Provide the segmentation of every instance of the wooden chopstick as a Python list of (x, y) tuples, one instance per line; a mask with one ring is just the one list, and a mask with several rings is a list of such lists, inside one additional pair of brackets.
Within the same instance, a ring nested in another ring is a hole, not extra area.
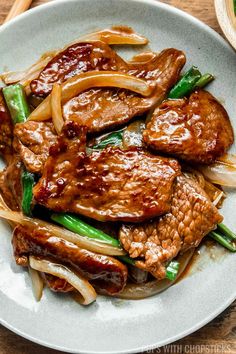
[(30, 6), (33, 0), (15, 0), (15, 1), (9, 13), (4, 22), (5, 23), (9, 21), (18, 15), (26, 11)]

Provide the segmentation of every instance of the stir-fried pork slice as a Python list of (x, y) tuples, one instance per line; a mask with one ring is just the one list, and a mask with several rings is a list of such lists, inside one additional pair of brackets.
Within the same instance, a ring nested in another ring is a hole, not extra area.
[(87, 279), (102, 292), (108, 294), (113, 295), (122, 291), (126, 283), (127, 277), (127, 267), (114, 258), (108, 256), (96, 254), (81, 248), (74, 244), (63, 240), (49, 233), (43, 228), (32, 228), (28, 226), (17, 226), (14, 231), (12, 240), (14, 252), (17, 264), (24, 266), (28, 264), (28, 256), (31, 255), (38, 256), (43, 258), (47, 257), (51, 257), (60, 263), (71, 266), (76, 271), (81, 274)]
[(13, 130), (13, 125), (11, 117), (4, 102), (4, 100), (1, 91), (0, 92), (0, 153), (1, 155), (4, 159), (7, 164), (11, 161), (13, 149), (12, 150)]
[(14, 131), (14, 147), (20, 156), (20, 157), (29, 172), (36, 173), (42, 172), (43, 167), (46, 160), (49, 154), (50, 146), (54, 144), (57, 140), (57, 135), (51, 122), (41, 122), (29, 121), (20, 124), (16, 124)]
[(172, 187), (175, 177), (181, 172), (177, 160), (154, 156), (140, 149), (122, 150), (118, 148), (108, 147), (101, 151), (95, 151), (88, 155), (85, 151), (83, 138), (80, 127), (75, 122), (70, 122), (65, 126), (63, 134), (58, 140), (58, 144), (52, 147), (50, 156), (45, 164), (42, 177), (34, 188), (34, 195), (36, 202), (48, 208), (58, 212), (74, 212), (101, 221), (128, 221), (139, 222), (160, 215), (169, 211), (172, 192)]
[(222, 217), (202, 188), (193, 180), (183, 175), (177, 177), (174, 188), (170, 212), (162, 216), (155, 220), (139, 225), (122, 225), (120, 232), (120, 240), (124, 248), (132, 258), (140, 257), (138, 261), (136, 261), (136, 265), (142, 269), (150, 272), (157, 278), (161, 279), (165, 277), (166, 271), (166, 264), (180, 252), (185, 252), (190, 248), (197, 247), (204, 236), (214, 229), (218, 223), (222, 221)]
[(221, 104), (208, 92), (202, 90), (198, 90), (191, 94), (190, 99), (171, 100), (167, 100), (158, 108), (154, 112), (152, 118), (143, 134), (144, 140), (148, 146), (160, 152), (166, 153), (194, 163), (211, 163), (218, 157), (224, 154), (228, 149), (234, 140), (233, 130), (227, 113)]
[(22, 187), (21, 180), (22, 170), (23, 166), (19, 158), (20, 157), (14, 156), (16, 157), (12, 157), (10, 164), (2, 171), (0, 173), (0, 193), (8, 207), (11, 209), (16, 211), (21, 210), (22, 192)]
[(151, 96), (146, 98), (126, 90), (118, 89), (92, 89), (84, 92), (66, 103), (63, 109), (64, 116), (66, 120), (74, 120), (82, 125), (87, 126), (89, 132), (98, 132), (108, 128), (121, 125), (126, 123), (134, 117), (142, 114), (146, 112), (152, 107), (161, 102), (165, 97), (167, 93), (179, 78), (179, 74), (185, 62), (185, 58), (183, 53), (175, 49), (166, 49), (159, 54), (154, 56), (151, 60), (145, 63), (137, 63), (129, 64), (127, 72), (132, 75), (145, 80), (156, 85), (154, 90)]

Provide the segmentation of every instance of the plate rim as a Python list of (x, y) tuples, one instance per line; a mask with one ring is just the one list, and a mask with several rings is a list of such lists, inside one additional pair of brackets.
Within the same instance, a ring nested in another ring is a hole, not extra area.
[[(127, 350), (118, 351), (121, 354), (136, 353), (142, 350), (142, 352), (155, 349), (172, 343), (198, 330), (215, 318), (231, 305), (236, 299), (236, 288), (234, 293), (219, 307), (204, 319), (186, 330), (178, 334), (156, 343), (140, 347), (140, 346)], [(131, 2), (154, 6), (158, 8), (162, 8), (173, 14), (177, 14), (182, 17), (188, 20), (212, 35), (218, 41), (229, 50), (235, 53), (234, 50), (228, 42), (218, 33), (208, 25), (192, 15), (169, 4), (164, 3), (157, 0), (128, 0)], [(32, 342), (48, 348), (69, 353), (78, 353), (78, 349), (73, 349), (64, 346), (53, 344), (46, 340), (39, 339), (33, 335), (28, 334), (22, 330), (20, 330), (12, 325), (7, 321), (0, 318), (0, 324), (14, 333)], [(81, 2), (84, 0), (53, 0), (49, 2), (30, 9), (7, 23), (3, 24), (0, 28), (0, 34), (10, 27), (19, 22), (39, 12), (47, 10), (48, 8), (55, 7), (59, 4), (73, 2)], [(116, 350), (103, 352), (90, 350), (88, 351), (79, 352), (79, 353), (87, 354), (117, 354)], [(125, 2), (127, 0), (118, 0), (121, 2)], [(105, 0), (96, 0), (100, 2)]]

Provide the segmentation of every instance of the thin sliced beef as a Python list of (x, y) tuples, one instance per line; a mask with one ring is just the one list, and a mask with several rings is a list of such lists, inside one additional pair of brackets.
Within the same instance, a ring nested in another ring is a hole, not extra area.
[(17, 264), (24, 266), (28, 265), (28, 256), (31, 255), (38, 256), (43, 258), (50, 257), (60, 263), (71, 266), (76, 271), (81, 274), (103, 293), (114, 295), (122, 291), (126, 283), (127, 277), (127, 267), (114, 258), (103, 255), (96, 254), (92, 252), (80, 248), (74, 244), (63, 240), (50, 234), (43, 228), (32, 228), (28, 226), (17, 226), (14, 231), (12, 240), (15, 257)]
[(71, 122), (66, 125), (57, 145), (51, 147), (51, 155), (44, 166), (43, 175), (34, 189), (34, 195), (36, 202), (48, 208), (58, 212), (74, 212), (101, 221), (129, 221), (138, 222), (165, 213), (169, 210), (173, 184), (175, 177), (181, 172), (177, 160), (155, 156), (136, 148), (124, 151), (118, 148), (108, 147), (101, 151), (94, 151), (89, 155), (85, 152), (83, 136), (79, 134), (81, 130), (77, 123)]
[(44, 97), (50, 93), (55, 82), (62, 83), (68, 79), (80, 73), (97, 70), (99, 71), (103, 70), (128, 71), (128, 66), (106, 43), (99, 41), (92, 41), (90, 42), (83, 42), (74, 44), (61, 52), (50, 61), (42, 71), (37, 79), (33, 80), (31, 83), (31, 89), (34, 94), (38, 96)]
[(208, 92), (201, 90), (196, 90), (188, 99), (172, 100), (167, 100), (158, 108), (154, 112), (152, 118), (143, 134), (143, 138), (147, 145), (157, 151), (172, 155), (194, 163), (204, 163), (208, 164), (213, 162), (216, 158), (224, 154), (228, 149), (234, 140), (233, 130), (227, 113), (221, 104)]
[(10, 163), (3, 171), (0, 171), (0, 193), (2, 196), (5, 202), (10, 209), (17, 211), (21, 210), (22, 193), (22, 189), (21, 178), (23, 166), (18, 156), (13, 156)]
[(5, 104), (4, 101), (1, 91), (0, 92), (0, 155), (2, 156), (6, 163), (10, 163), (12, 157), (13, 151), (12, 147), (13, 133), (13, 125), (11, 117)]
[(46, 160), (49, 154), (50, 146), (54, 144), (57, 140), (57, 135), (51, 122), (44, 123), (46, 122), (27, 121), (26, 123), (16, 124), (14, 131), (14, 147), (16, 151), (17, 151), (27, 170), (33, 173), (38, 173), (42, 172), (43, 167)]
[(155, 55), (151, 60), (145, 63), (129, 64), (127, 72), (132, 75), (146, 80), (150, 83), (155, 83), (156, 85), (152, 95), (148, 99), (127, 90), (117, 89), (92, 89), (84, 92), (66, 103), (63, 109), (64, 116), (66, 120), (74, 120), (82, 125), (87, 126), (89, 132), (97, 132), (126, 123), (136, 116), (144, 114), (152, 107), (160, 103), (165, 97), (167, 93), (179, 78), (179, 74), (185, 62), (185, 58), (183, 53), (175, 49), (167, 49), (162, 51), (159, 55)]
[(202, 188), (193, 180), (183, 175), (177, 177), (173, 193), (170, 212), (160, 217), (153, 221), (138, 225), (122, 225), (120, 232), (120, 240), (124, 248), (132, 258), (140, 258), (135, 264), (142, 269), (151, 272), (155, 277), (160, 279), (165, 278), (166, 270), (165, 271), (166, 264), (180, 252), (184, 252), (191, 248), (198, 246), (204, 236), (214, 229), (218, 223), (222, 221), (222, 217)]

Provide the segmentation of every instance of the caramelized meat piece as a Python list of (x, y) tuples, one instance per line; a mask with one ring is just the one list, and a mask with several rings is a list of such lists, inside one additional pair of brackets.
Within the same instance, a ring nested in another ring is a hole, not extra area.
[(22, 192), (21, 176), (22, 172), (22, 164), (19, 158), (20, 157), (13, 157), (10, 164), (2, 171), (0, 171), (0, 193), (2, 196), (5, 202), (8, 206), (11, 209), (16, 211), (21, 210)]
[(31, 82), (31, 90), (36, 95), (44, 97), (51, 92), (54, 82), (62, 83), (68, 79), (80, 73), (96, 70), (104, 70), (127, 71), (127, 64), (106, 44), (100, 41), (94, 41), (90, 42), (85, 42), (74, 44), (61, 52), (50, 61), (40, 74), (39, 77)]
[(83, 136), (79, 140), (80, 127), (72, 121), (64, 129), (64, 136), (60, 137), (58, 144), (51, 149), (51, 154), (45, 165), (42, 178), (34, 188), (34, 196), (36, 201), (48, 208), (58, 212), (72, 212), (81, 214), (100, 221), (129, 221), (138, 222), (165, 213), (169, 210), (173, 181), (180, 172), (180, 168), (177, 160), (155, 156), (136, 148), (123, 151), (118, 148), (109, 147), (101, 151), (94, 151), (88, 156), (84, 150)]
[(10, 163), (12, 156), (13, 151), (12, 147), (13, 133), (13, 125), (11, 117), (4, 102), (3, 97), (1, 91), (0, 92), (0, 153), (1, 155), (4, 159), (6, 163)]
[(151, 272), (155, 277), (160, 279), (165, 278), (166, 270), (165, 271), (166, 264), (180, 252), (184, 252), (191, 248), (198, 246), (204, 236), (208, 234), (211, 230), (215, 229), (216, 225), (223, 220), (217, 209), (211, 202), (209, 198), (201, 187), (193, 180), (183, 175), (177, 177), (175, 185), (172, 199), (170, 212), (153, 221), (140, 225), (122, 225), (120, 232), (120, 240), (124, 248), (133, 258), (140, 257), (140, 260), (136, 261), (136, 265), (142, 269)]
[(151, 60), (145, 63), (137, 63), (129, 64), (128, 69), (125, 71), (134, 76), (144, 79), (150, 83), (155, 83), (156, 85), (152, 95), (146, 98), (126, 90), (118, 89), (92, 89), (84, 92), (66, 103), (63, 109), (65, 120), (74, 120), (82, 125), (87, 126), (89, 132), (97, 132), (126, 123), (134, 117), (142, 114), (146, 112), (153, 106), (161, 102), (165, 97), (170, 88), (175, 84), (179, 77), (179, 74), (185, 62), (185, 58), (183, 53), (175, 49), (167, 49), (162, 51), (159, 55), (155, 55)]
[(29, 255), (39, 256), (43, 258), (48, 257), (52, 257), (60, 263), (71, 266), (76, 271), (81, 274), (87, 279), (102, 292), (111, 295), (119, 293), (125, 286), (127, 278), (127, 267), (114, 258), (103, 255), (96, 254), (92, 252), (80, 248), (74, 244), (63, 240), (52, 235), (42, 228), (33, 229), (28, 226), (17, 226), (14, 231), (12, 240), (14, 252), (17, 264), (22, 265), (27, 265)]
[(16, 124), (14, 131), (15, 138), (14, 141), (14, 147), (20, 156), (20, 157), (27, 169), (29, 171), (33, 173), (41, 172), (43, 168), (45, 162), (49, 154), (49, 147), (57, 141), (57, 135), (55, 131), (51, 122), (42, 122), (28, 121), (20, 124)]
[(155, 111), (143, 134), (143, 137), (146, 144), (157, 151), (166, 153), (194, 163), (212, 163), (218, 157), (224, 154), (228, 149), (234, 140), (233, 130), (227, 113), (220, 103), (208, 92), (202, 90), (198, 90), (191, 94), (190, 99), (171, 100), (167, 100), (158, 108)]

